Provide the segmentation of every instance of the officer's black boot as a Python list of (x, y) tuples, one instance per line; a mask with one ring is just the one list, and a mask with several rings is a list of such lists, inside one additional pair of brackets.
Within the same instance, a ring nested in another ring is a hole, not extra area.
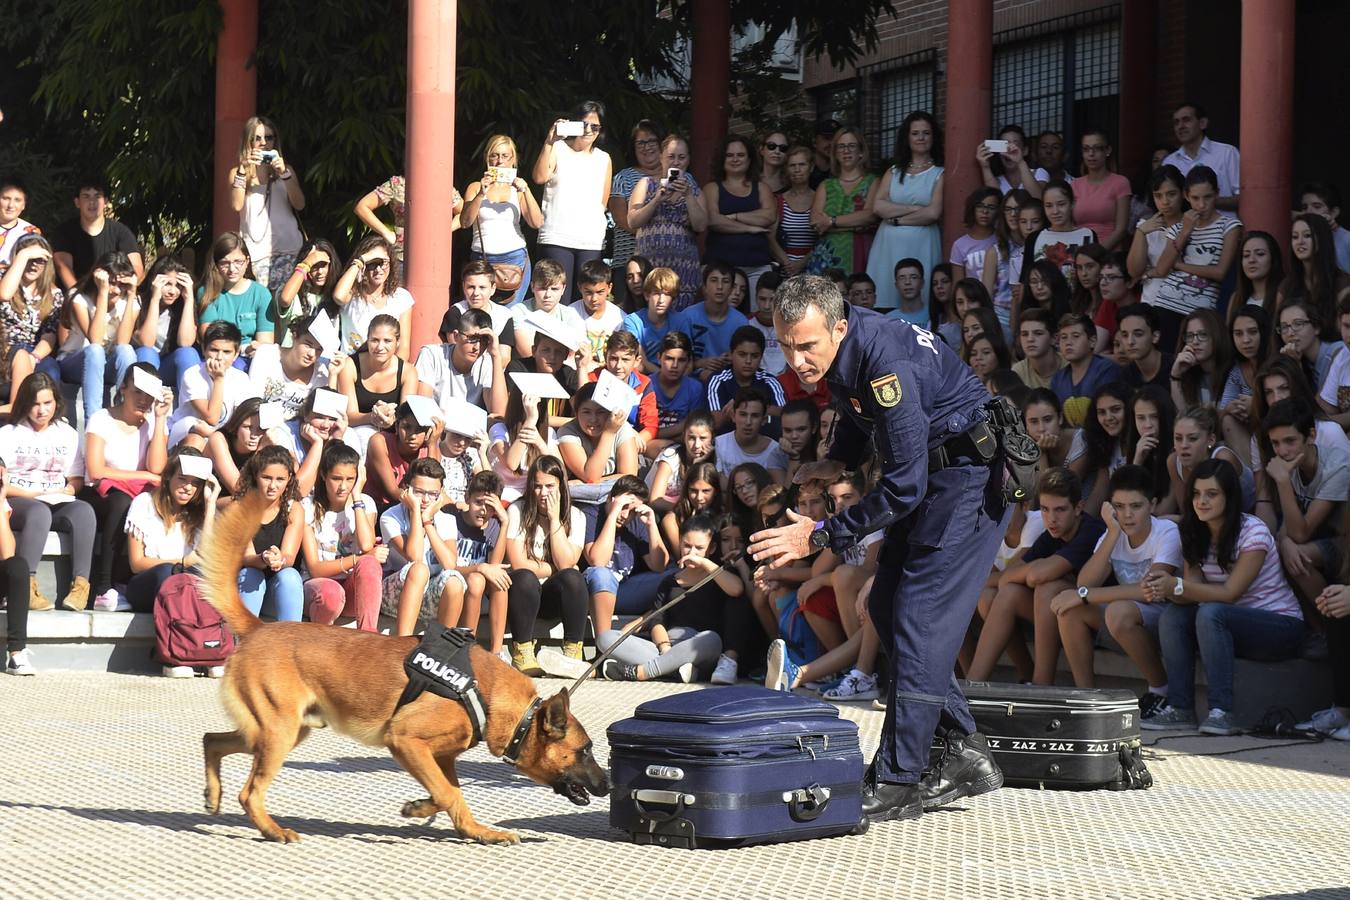
[(964, 797), (980, 795), (999, 789), (1003, 783), (1003, 775), (988, 747), (985, 737), (977, 732), (966, 736), (954, 728), (936, 736), (943, 744), (935, 747), (937, 760), (930, 759), (930, 767), (921, 781), (923, 792), (923, 808), (928, 809), (944, 806)]
[(874, 757), (866, 770), (862, 786), (862, 811), (867, 822), (878, 822), (916, 818), (923, 813), (922, 790), (920, 784), (898, 784), (879, 781), (877, 773), (878, 757)]

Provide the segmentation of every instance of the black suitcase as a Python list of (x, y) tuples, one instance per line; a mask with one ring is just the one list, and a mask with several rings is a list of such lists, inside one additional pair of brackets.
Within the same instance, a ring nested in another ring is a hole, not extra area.
[(856, 724), (839, 718), (837, 708), (820, 700), (748, 685), (738, 685), (678, 694), (640, 704), (633, 717), (613, 723), (608, 729), (611, 777), (610, 826), (626, 831), (635, 843), (696, 848), (729, 847), (857, 833), (867, 829), (861, 810), (861, 786), (864, 770)]
[(1077, 789), (1106, 788), (1116, 790), (1150, 787), (1153, 780), (1141, 758), (1138, 698), (1129, 690), (1086, 689), (979, 682), (962, 682), (978, 730), (984, 734), (1009, 786)]

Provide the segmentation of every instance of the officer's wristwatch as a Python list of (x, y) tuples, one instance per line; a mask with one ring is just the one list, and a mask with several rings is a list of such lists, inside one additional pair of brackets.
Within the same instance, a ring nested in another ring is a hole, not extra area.
[(810, 545), (813, 550), (818, 551), (829, 548), (831, 544), (831, 539), (829, 533), (824, 526), (825, 522), (821, 521), (815, 523), (815, 528), (811, 534), (809, 540)]
[(1080, 586), (1077, 590), (1078, 595), (1083, 604), (1088, 604), (1089, 600), (1088, 601), (1089, 588), (1086, 586)]

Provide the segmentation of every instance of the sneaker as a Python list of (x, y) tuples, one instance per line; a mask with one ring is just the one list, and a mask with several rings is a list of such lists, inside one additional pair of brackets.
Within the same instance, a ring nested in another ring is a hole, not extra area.
[(1340, 711), (1339, 707), (1333, 707), (1313, 713), (1309, 720), (1296, 724), (1297, 730), (1312, 731), (1325, 735), (1329, 735), (1338, 730), (1350, 725), (1350, 718)]
[(548, 676), (567, 679), (577, 679), (588, 672), (590, 665), (583, 659), (578, 659), (552, 647), (544, 647), (536, 655), (538, 667)]
[(678, 678), (681, 683), (686, 684), (693, 682), (695, 675), (695, 669), (693, 663), (685, 663), (678, 667), (677, 672)]
[(800, 667), (791, 661), (787, 652), (785, 642), (781, 639), (776, 639), (770, 645), (766, 661), (766, 673), (764, 681), (765, 687), (776, 691), (790, 692), (798, 678), (800, 671)]
[(164, 666), (162, 669), (162, 676), (169, 678), (193, 678), (195, 675), (194, 668), (187, 666)]
[(625, 664), (615, 658), (608, 658), (602, 663), (601, 672), (603, 679), (611, 681), (637, 681), (637, 664)]
[(209, 666), (206, 671), (206, 673), (209, 678), (216, 679), (222, 678), (225, 673), (225, 665)]
[(842, 682), (844, 676), (838, 675), (834, 675), (824, 678), (804, 683), (800, 686), (817, 693), (823, 694), (838, 687)]
[(849, 672), (836, 688), (824, 692), (823, 697), (828, 700), (843, 701), (853, 701), (876, 700), (880, 695), (875, 675), (869, 675), (858, 672), (856, 669)]
[(94, 598), (92, 605), (95, 610), (113, 612), (117, 610), (119, 605), (119, 593), (114, 587), (107, 590)]
[(710, 680), (712, 684), (723, 685), (736, 684), (738, 665), (736, 660), (722, 654), (719, 658)]
[(32, 676), (37, 673), (32, 663), (30, 651), (26, 648), (9, 656), (5, 670), (7, 674), (18, 676)]
[(1350, 723), (1331, 732), (1328, 736), (1331, 739), (1342, 741), (1350, 741)]
[(1151, 716), (1165, 705), (1166, 701), (1166, 697), (1151, 690), (1147, 690), (1139, 699), (1140, 714), (1141, 720)]
[(564, 641), (562, 647), (563, 655), (571, 659), (580, 660), (584, 660), (584, 648), (582, 642), (568, 642)]
[(44, 594), (39, 587), (37, 579), (35, 575), (30, 575), (30, 588), (29, 609), (38, 611), (54, 609), (54, 602)]
[(511, 664), (521, 673), (531, 677), (538, 677), (544, 674), (535, 657), (534, 646), (532, 642), (511, 642), (509, 651)]
[(1196, 718), (1193, 710), (1183, 710), (1174, 708), (1164, 702), (1152, 715), (1141, 719), (1140, 725), (1143, 730), (1193, 730), (1196, 726)]
[(511, 653), (505, 645), (496, 652), (497, 657), (509, 665), (512, 663)]
[(1243, 730), (1237, 723), (1232, 713), (1218, 709), (1211, 709), (1205, 721), (1199, 725), (1199, 731), (1205, 734), (1223, 736), (1240, 735)]
[(88, 580), (80, 575), (73, 579), (69, 591), (60, 604), (65, 608), (76, 612), (83, 611), (88, 607), (90, 598), (90, 584)]

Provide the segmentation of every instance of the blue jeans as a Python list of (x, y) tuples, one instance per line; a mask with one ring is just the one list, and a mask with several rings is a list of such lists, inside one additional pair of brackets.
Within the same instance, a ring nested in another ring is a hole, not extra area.
[(471, 259), (484, 259), (490, 264), (503, 264), (514, 265), (523, 267), (523, 273), (521, 283), (505, 306), (515, 306), (523, 302), (530, 292), (530, 283), (532, 270), (529, 255), (526, 247), (518, 250), (499, 254), (484, 254), (479, 251), (471, 251)]
[(245, 606), (255, 615), (260, 615), (265, 607), (279, 621), (301, 621), (303, 612), (303, 580), (295, 568), (287, 567), (275, 572), (266, 573), (256, 568), (246, 567), (241, 570), (239, 577), (239, 589)]
[(82, 404), (85, 424), (104, 404), (104, 387), (121, 385), (126, 370), (136, 361), (135, 351), (128, 345), (113, 345), (113, 356), (109, 358), (104, 347), (88, 344), (83, 350), (59, 359), (45, 358), (38, 363), (36, 369), (51, 377), (54, 381), (81, 385)]
[(190, 346), (173, 349), (166, 360), (162, 358), (160, 351), (152, 347), (135, 347), (136, 361), (149, 363), (156, 367), (162, 381), (173, 389), (177, 398), (182, 394), (179, 382), (182, 374), (201, 363), (201, 356), (195, 348)]
[(612, 569), (603, 567), (591, 566), (583, 574), (590, 594), (605, 592), (616, 594), (615, 614), (639, 615), (651, 609), (665, 572), (648, 572), (632, 573), (620, 581)]
[(1233, 710), (1233, 673), (1235, 657), (1259, 660), (1279, 660), (1293, 657), (1299, 652), (1305, 629), (1303, 619), (1221, 602), (1194, 604), (1168, 604), (1163, 612), (1159, 627), (1160, 644), (1168, 679), (1168, 704), (1177, 709), (1193, 710), (1195, 654), (1197, 646), (1206, 672), (1209, 709)]

